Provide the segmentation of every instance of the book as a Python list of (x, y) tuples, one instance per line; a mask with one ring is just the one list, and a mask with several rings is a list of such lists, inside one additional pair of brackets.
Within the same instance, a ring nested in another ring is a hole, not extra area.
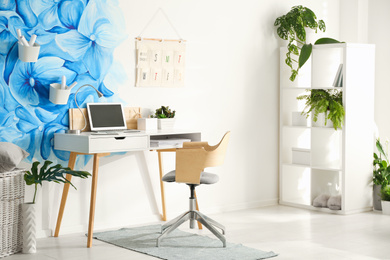
[(342, 73), (343, 68), (343, 64), (341, 63), (338, 68), (337, 72), (334, 79), (333, 86), (336, 87), (342, 87), (343, 76)]
[(150, 147), (169, 147), (180, 148), (182, 147), (184, 142), (191, 142), (191, 140), (190, 139), (180, 138), (168, 138), (164, 139), (154, 139), (150, 140)]

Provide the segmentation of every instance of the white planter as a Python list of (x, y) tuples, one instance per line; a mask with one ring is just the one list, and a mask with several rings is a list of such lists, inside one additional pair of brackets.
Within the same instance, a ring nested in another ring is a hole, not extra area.
[(25, 203), (23, 204), (22, 205), (22, 212), (23, 234), (23, 243), (22, 252), (28, 254), (32, 253), (36, 253), (36, 231), (35, 210), (35, 204), (31, 203)]
[(61, 85), (57, 83), (52, 83), (54, 84), (50, 84), (50, 92), (49, 99), (52, 103), (57, 104), (67, 104), (71, 89), (61, 89)]
[(390, 215), (390, 201), (383, 201), (382, 199), (381, 203), (382, 207), (382, 213), (386, 215)]
[[(325, 126), (325, 113), (321, 113), (318, 115), (317, 122), (314, 122), (314, 120), (312, 120), (312, 126), (315, 127), (322, 127), (333, 128), (333, 123), (332, 121), (328, 119)], [(313, 119), (313, 114), (312, 117)]]
[(298, 148), (292, 148), (292, 162), (293, 164), (310, 165), (311, 160), (311, 156), (310, 149)]
[(303, 112), (292, 112), (292, 125), (295, 126), (310, 126), (310, 117), (308, 118), (305, 117), (307, 116), (301, 113)]
[(40, 49), (40, 45), (36, 43), (35, 42), (33, 46), (27, 46), (21, 45), (18, 41), (18, 55), (20, 60), (24, 62), (36, 62), (38, 59)]
[(159, 117), (157, 121), (158, 123), (158, 129), (161, 130), (170, 130), (174, 128), (175, 120), (175, 118), (165, 118), (161, 119)]
[(158, 129), (157, 118), (138, 118), (137, 121), (137, 129), (139, 130), (143, 130), (147, 131), (152, 130), (156, 130)]

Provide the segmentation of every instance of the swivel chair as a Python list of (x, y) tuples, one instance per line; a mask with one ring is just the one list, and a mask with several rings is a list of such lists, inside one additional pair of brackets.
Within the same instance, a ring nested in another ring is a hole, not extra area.
[[(163, 225), (161, 229), (161, 234), (157, 239), (157, 247), (159, 247), (163, 238), (186, 221), (189, 220), (191, 229), (193, 229), (195, 225), (195, 221), (198, 221), (208, 229), (223, 242), (223, 247), (226, 247), (226, 240), (224, 236), (225, 232), (225, 227), (219, 223), (196, 210), (196, 206), (195, 187), (201, 184), (213, 184), (218, 182), (219, 178), (216, 174), (204, 172), (204, 169), (208, 167), (213, 167), (222, 165), (226, 154), (227, 146), (230, 136), (230, 132), (227, 132), (216, 146), (211, 146), (206, 142), (187, 142), (183, 144), (183, 148), (176, 149), (176, 169), (164, 175), (162, 179), (165, 182), (171, 182), (184, 183), (190, 186), (189, 210), (183, 214)], [(217, 228), (221, 229), (222, 233), (217, 230)]]

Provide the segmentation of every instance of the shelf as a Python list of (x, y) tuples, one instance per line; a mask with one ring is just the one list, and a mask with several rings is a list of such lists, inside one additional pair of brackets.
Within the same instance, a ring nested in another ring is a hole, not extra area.
[(342, 169), (340, 168), (332, 167), (316, 166), (301, 164), (286, 163), (282, 163), (283, 166), (299, 167), (304, 168), (308, 168), (316, 170), (334, 171), (342, 171)]

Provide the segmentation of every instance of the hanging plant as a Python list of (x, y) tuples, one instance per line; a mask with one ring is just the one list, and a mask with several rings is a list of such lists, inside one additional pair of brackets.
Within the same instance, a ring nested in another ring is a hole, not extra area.
[[(294, 81), (297, 75), (299, 70), (307, 60), (306, 57), (302, 57), (302, 62), (300, 55), (303, 48), (307, 49), (311, 46), (305, 46), (306, 42), (306, 28), (309, 28), (313, 30), (317, 33), (318, 29), (325, 32), (326, 28), (325, 22), (322, 20), (318, 20), (314, 12), (309, 8), (299, 5), (295, 6), (286, 14), (277, 18), (274, 23), (274, 26), (278, 26), (277, 33), (280, 38), (284, 40), (288, 40), (287, 50), (285, 62), (291, 69), (291, 73), (290, 80)], [(291, 57), (293, 54), (299, 57), (298, 61)], [(309, 50), (305, 50), (305, 54), (307, 54)]]

